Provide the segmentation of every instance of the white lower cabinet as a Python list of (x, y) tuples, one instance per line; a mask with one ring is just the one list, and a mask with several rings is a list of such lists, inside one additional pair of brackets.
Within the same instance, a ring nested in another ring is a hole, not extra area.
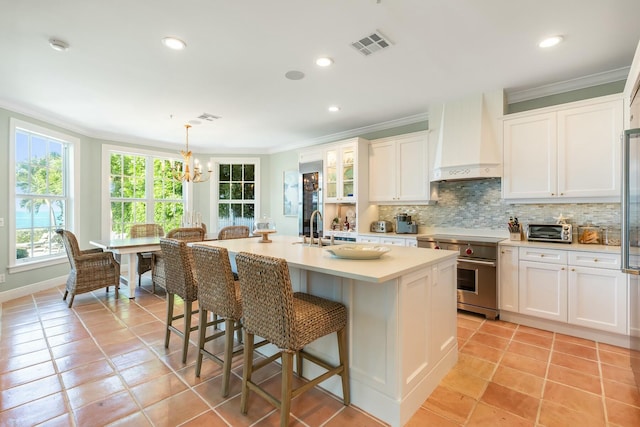
[(626, 285), (626, 275), (620, 271), (608, 269), (570, 266), (568, 279), (569, 301), (568, 319), (569, 323), (617, 333), (625, 334), (627, 328)]
[(518, 312), (519, 308), (518, 293), (518, 263), (519, 259), (518, 254), (518, 247), (514, 246), (501, 246), (499, 256), (499, 269), (498, 273), (499, 279), (499, 309), (509, 311)]
[[(640, 286), (637, 278), (627, 279), (626, 275), (619, 270), (621, 254), (605, 252), (571, 251), (532, 247), (515, 247), (501, 246), (500, 257), (500, 309), (504, 310), (619, 334), (626, 334), (633, 330), (640, 337), (640, 316), (629, 308), (635, 298), (635, 304), (640, 303)], [(514, 265), (517, 265), (517, 284), (514, 285), (515, 278)]]
[(410, 238), (382, 235), (380, 237), (376, 236), (364, 235), (358, 235), (356, 239), (357, 243), (377, 243), (387, 245), (406, 246), (417, 247), (417, 239), (414, 237)]
[(567, 265), (541, 262), (519, 261), (519, 313), (563, 322), (567, 322)]
[(629, 292), (628, 297), (629, 302), (628, 307), (629, 317), (629, 325), (628, 329), (629, 335), (636, 337), (640, 337), (640, 276), (634, 275), (628, 275), (628, 288)]

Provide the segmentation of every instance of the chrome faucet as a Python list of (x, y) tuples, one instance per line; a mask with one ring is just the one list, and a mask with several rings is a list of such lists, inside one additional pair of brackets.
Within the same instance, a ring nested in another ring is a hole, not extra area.
[[(309, 245), (312, 246), (314, 237), (313, 234), (314, 219), (317, 214), (319, 217), (319, 221), (322, 221), (322, 215), (320, 211), (318, 210), (314, 210), (311, 215), (310, 220), (310, 241)], [(322, 246), (320, 235), (319, 234), (318, 241), (318, 246)]]

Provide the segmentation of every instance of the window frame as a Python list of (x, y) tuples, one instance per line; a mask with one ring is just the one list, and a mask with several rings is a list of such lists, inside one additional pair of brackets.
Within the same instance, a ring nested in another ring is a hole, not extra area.
[(211, 181), (211, 196), (210, 200), (211, 224), (210, 232), (217, 235), (219, 228), (218, 206), (219, 198), (219, 174), (220, 164), (254, 164), (255, 183), (254, 192), (254, 220), (260, 219), (261, 215), (260, 209), (261, 203), (261, 170), (259, 157), (216, 157), (210, 159), (213, 169)]
[(78, 200), (80, 193), (80, 139), (69, 134), (12, 117), (10, 117), (9, 132), (9, 198), (11, 205), (9, 211), (9, 250), (8, 273), (16, 273), (68, 262), (66, 251), (40, 259), (36, 259), (29, 261), (17, 262), (16, 253), (16, 231), (17, 221), (15, 209), (16, 195), (16, 165), (15, 161), (16, 149), (16, 131), (19, 129), (30, 133), (37, 134), (49, 139), (57, 140), (65, 144), (67, 148), (66, 159), (66, 168), (64, 172), (66, 179), (66, 194), (65, 228), (76, 232), (80, 227), (80, 208)]
[[(106, 214), (111, 212), (110, 181), (110, 162), (111, 154), (115, 153), (136, 156), (141, 156), (174, 161), (183, 161), (184, 159), (177, 154), (169, 152), (160, 152), (156, 150), (152, 150), (115, 145), (104, 144), (102, 147), (102, 163), (101, 178), (102, 182), (101, 201), (102, 212), (104, 212), (101, 222), (101, 233), (102, 239), (109, 239), (111, 234), (111, 216)], [(153, 168), (149, 169), (145, 169), (147, 188), (146, 196), (145, 200), (149, 201), (154, 200), (153, 195)], [(183, 185), (183, 197), (184, 211), (191, 210), (192, 200), (192, 185)], [(147, 205), (147, 221), (153, 222), (153, 210), (150, 205)]]

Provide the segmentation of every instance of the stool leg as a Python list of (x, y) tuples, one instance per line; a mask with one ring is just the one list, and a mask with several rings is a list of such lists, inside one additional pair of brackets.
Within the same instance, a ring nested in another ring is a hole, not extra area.
[(225, 345), (223, 365), (222, 370), (223, 370), (222, 385), (222, 396), (227, 397), (229, 393), (229, 386), (231, 366), (233, 356), (234, 338), (234, 326), (235, 322), (231, 319), (225, 319)]
[(346, 327), (337, 331), (339, 356), (340, 364), (344, 367), (341, 375), (343, 394), (343, 401), (346, 406), (350, 405), (350, 391), (348, 347), (346, 331)]
[(196, 377), (200, 377), (202, 361), (203, 359), (203, 351), (205, 343), (207, 323), (207, 311), (200, 307), (199, 327), (198, 334), (198, 354), (196, 364), (196, 369), (195, 373)]
[(168, 348), (170, 339), (170, 327), (172, 323), (174, 304), (174, 294), (168, 292), (166, 296), (167, 300), (167, 309), (166, 326), (165, 345), (164, 343), (165, 348)]
[(301, 378), (303, 378), (303, 359), (301, 356), (299, 351), (298, 351), (294, 354), (296, 354), (296, 369), (297, 375)]
[(248, 384), (251, 380), (253, 368), (254, 335), (249, 333), (244, 329), (244, 338), (243, 363), (244, 364), (242, 384), (241, 405), (241, 413), (246, 414), (248, 407), (248, 395), (249, 391)]
[(281, 414), (280, 427), (287, 427), (289, 423), (292, 393), (293, 360), (293, 353), (287, 352), (282, 352), (281, 356), (282, 364), (282, 374), (281, 397)]
[(192, 303), (185, 303), (184, 314), (184, 327), (183, 346), (182, 359), (182, 363), (186, 363), (187, 354), (189, 342), (190, 331), (191, 327), (192, 311)]

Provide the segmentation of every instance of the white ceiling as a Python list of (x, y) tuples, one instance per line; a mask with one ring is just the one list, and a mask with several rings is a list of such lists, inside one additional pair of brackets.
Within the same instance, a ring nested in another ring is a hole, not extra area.
[[(389, 121), (388, 126), (424, 119), (430, 103), (503, 88), (509, 93), (615, 70), (623, 79), (640, 37), (640, 0), (225, 0), (28, 0), (0, 0), (0, 105), (94, 137), (159, 146), (184, 145), (184, 124), (206, 112), (222, 119), (193, 126), (189, 141), (194, 150), (207, 153), (274, 152), (329, 140), (335, 136), (375, 129), (374, 125)], [(395, 45), (365, 58), (349, 45), (378, 29)], [(542, 52), (536, 45), (543, 37), (562, 33), (566, 40), (557, 47)], [(184, 51), (172, 51), (161, 45), (161, 38), (172, 35), (188, 43)], [(48, 39), (54, 37), (69, 43), (69, 51), (59, 52), (49, 48)], [(322, 54), (333, 58), (336, 64), (325, 70), (313, 63)], [(305, 78), (296, 82), (283, 77), (288, 70), (303, 71)], [(330, 114), (326, 108), (335, 103), (343, 110)]]

